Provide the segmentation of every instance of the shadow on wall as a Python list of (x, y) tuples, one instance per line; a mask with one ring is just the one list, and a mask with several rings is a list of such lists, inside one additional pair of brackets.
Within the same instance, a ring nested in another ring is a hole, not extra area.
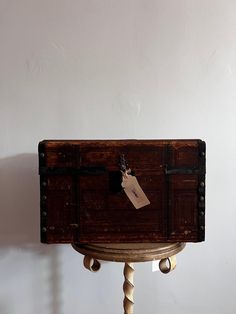
[(37, 168), (38, 163), (36, 154), (22, 154), (0, 160), (0, 206), (1, 210), (0, 231), (0, 247), (18, 246), (37, 246), (40, 250), (39, 239), (39, 180)]
[(58, 247), (43, 245), (40, 242), (40, 219), (39, 205), (40, 207), (39, 197), (38, 155), (34, 154), (21, 154), (0, 160), (0, 210), (1, 214), (0, 225), (0, 250), (3, 252), (12, 248), (18, 248), (32, 252), (33, 254), (46, 255), (50, 263), (50, 278), (51, 304), (50, 309), (52, 314), (60, 314), (58, 288), (59, 276), (59, 269)]

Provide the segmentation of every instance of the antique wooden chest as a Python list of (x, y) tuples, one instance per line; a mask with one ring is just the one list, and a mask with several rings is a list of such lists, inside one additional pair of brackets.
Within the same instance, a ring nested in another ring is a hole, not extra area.
[[(41, 200), (41, 243), (96, 243), (139, 242), (197, 242), (205, 240), (205, 142), (201, 140), (45, 140), (39, 143), (39, 165)], [(135, 192), (132, 183), (129, 192), (132, 194), (130, 198), (124, 187), (124, 182), (126, 178), (133, 182), (145, 199), (143, 207), (141, 202), (140, 209), (135, 204), (135, 197), (139, 202), (139, 192)]]

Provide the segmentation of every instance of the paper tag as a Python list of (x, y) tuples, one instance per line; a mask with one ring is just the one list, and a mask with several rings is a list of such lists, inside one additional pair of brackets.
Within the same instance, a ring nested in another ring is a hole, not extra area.
[(152, 272), (155, 272), (160, 270), (159, 267), (159, 260), (155, 260), (153, 261), (152, 262)]
[(132, 203), (136, 209), (138, 209), (145, 206), (150, 204), (150, 202), (140, 186), (135, 176), (130, 175), (126, 172), (127, 173), (123, 174), (122, 186), (127, 196)]

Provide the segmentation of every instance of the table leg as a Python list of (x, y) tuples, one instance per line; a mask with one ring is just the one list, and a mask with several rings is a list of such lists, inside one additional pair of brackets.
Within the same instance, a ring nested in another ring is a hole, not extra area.
[(124, 307), (124, 314), (133, 314), (133, 307), (134, 303), (133, 299), (134, 287), (134, 279), (133, 281), (134, 275), (134, 268), (133, 263), (125, 263), (124, 270), (124, 276), (125, 280), (123, 285), (124, 297), (123, 305)]

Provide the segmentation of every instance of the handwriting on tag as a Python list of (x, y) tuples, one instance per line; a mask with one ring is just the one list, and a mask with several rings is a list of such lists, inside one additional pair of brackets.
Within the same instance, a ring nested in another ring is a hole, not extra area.
[(122, 186), (127, 196), (132, 203), (136, 209), (138, 209), (150, 204), (150, 202), (140, 186), (136, 177), (126, 173), (123, 175)]

